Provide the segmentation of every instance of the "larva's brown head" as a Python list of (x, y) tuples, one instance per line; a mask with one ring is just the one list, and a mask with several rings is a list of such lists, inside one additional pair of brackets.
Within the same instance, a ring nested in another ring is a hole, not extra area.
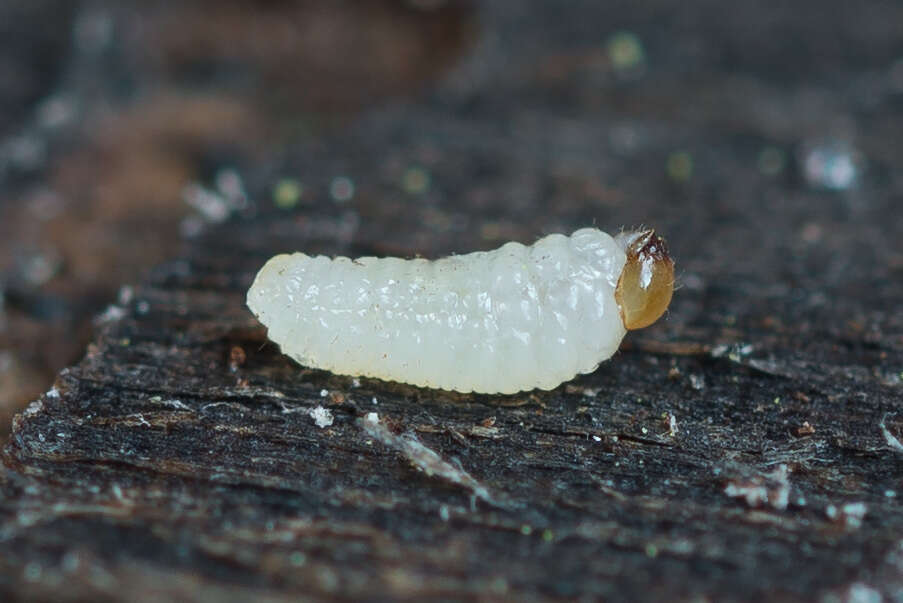
[(652, 229), (623, 235), (619, 239), (624, 246), (627, 258), (616, 288), (615, 296), (625, 328), (629, 330), (642, 328), (651, 325), (665, 312), (671, 300), (674, 286), (674, 265), (663, 240)]

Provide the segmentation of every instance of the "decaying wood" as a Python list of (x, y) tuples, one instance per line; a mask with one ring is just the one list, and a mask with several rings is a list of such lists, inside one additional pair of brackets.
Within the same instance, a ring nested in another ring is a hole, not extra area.
[[(835, 97), (815, 75), (811, 85), (835, 105), (800, 108), (786, 89), (767, 85), (774, 66), (755, 48), (741, 57), (753, 83), (740, 99), (731, 75), (710, 64), (703, 76), (687, 79), (663, 59), (650, 59), (643, 79), (623, 81), (588, 54), (600, 35), (577, 27), (581, 12), (545, 15), (537, 8), (516, 25), (487, 7), (484, 19), (500, 31), (498, 45), (481, 46), (443, 85), (444, 94), (416, 105), (373, 113), (340, 135), (287, 151), (285, 163), (308, 184), (311, 202), (288, 212), (274, 208), (267, 200), (268, 176), (249, 181), (255, 203), (247, 212), (208, 230), (108, 312), (84, 358), (14, 421), (0, 492), (0, 589), (13, 596), (70, 599), (296, 600), (305, 597), (480, 597), (519, 600), (560, 598), (758, 600), (858, 600), (903, 594), (902, 456), (903, 284), (899, 195), (880, 174), (900, 171), (903, 137), (884, 138), (902, 119), (879, 103), (868, 123), (886, 125), (859, 140), (873, 167), (849, 192), (823, 192), (786, 172), (776, 180), (756, 172), (756, 151), (765, 145), (789, 149), (836, 113), (855, 110), (856, 97)], [(604, 228), (644, 222), (667, 234), (682, 284), (663, 323), (629, 336), (621, 352), (597, 370), (553, 391), (509, 396), (461, 395), (303, 369), (279, 354), (242, 303), (254, 273), (271, 254), (299, 248), (311, 253), (441, 255), (571, 229), (594, 221)], [(695, 157), (692, 179), (678, 183), (665, 176), (664, 162), (675, 147)], [(415, 194), (397, 185), (409, 165), (430, 173), (431, 189)], [(337, 204), (328, 195), (329, 179), (344, 173), (356, 184), (354, 199)], [(628, 151), (609, 142), (618, 128), (630, 128), (634, 142)], [(871, 56), (864, 50), (836, 70), (854, 73)], [(616, 20), (602, 8), (584, 7), (595, 23)], [(786, 107), (787, 116), (762, 118), (762, 105)], [(816, 49), (828, 34), (806, 30)], [(634, 28), (657, 40), (640, 15)]]

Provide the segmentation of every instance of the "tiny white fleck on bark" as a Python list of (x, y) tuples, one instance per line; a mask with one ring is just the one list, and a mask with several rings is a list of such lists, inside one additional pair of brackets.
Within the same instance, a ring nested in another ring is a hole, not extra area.
[(331, 426), (334, 422), (334, 418), (331, 411), (321, 406), (315, 408), (310, 410), (309, 414), (319, 428), (323, 428)]

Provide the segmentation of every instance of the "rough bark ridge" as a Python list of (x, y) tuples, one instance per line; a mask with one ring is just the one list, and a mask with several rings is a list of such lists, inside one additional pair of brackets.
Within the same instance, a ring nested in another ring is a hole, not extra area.
[[(14, 596), (76, 599), (295, 600), (299, 597), (492, 597), (522, 600), (585, 596), (615, 599), (803, 600), (903, 595), (901, 372), (903, 368), (903, 222), (899, 218), (903, 141), (899, 82), (891, 79), (893, 26), (903, 20), (895, 4), (782, 14), (774, 36), (751, 36), (768, 12), (758, 4), (729, 8), (716, 3), (692, 9), (712, 30), (648, 4), (620, 13), (599, 3), (539, 3), (528, 10), (493, 2), (481, 17), (491, 32), (428, 100), (374, 112), (340, 135), (291, 148), (276, 168), (248, 176), (256, 204), (224, 225), (212, 227), (108, 311), (86, 356), (14, 421), (0, 491), (0, 590)], [(438, 255), (493, 247), (509, 237), (528, 242), (549, 231), (567, 232), (591, 222), (608, 229), (645, 222), (667, 235), (682, 282), (666, 321), (629, 336), (621, 352), (599, 369), (553, 391), (505, 397), (458, 395), (301, 369), (279, 354), (242, 303), (254, 273), (273, 253), (298, 249), (313, 253)], [(839, 188), (816, 170), (812, 153), (837, 151), (833, 123), (852, 120), (855, 181)], [(629, 29), (645, 42), (645, 58), (625, 72), (599, 42), (607, 22)], [(310, 202), (290, 211), (274, 208), (263, 193), (279, 173), (301, 174)], [(337, 175), (353, 179), (355, 196), (342, 204), (329, 197)], [(848, 41), (846, 54), (835, 54), (840, 34)], [(785, 50), (776, 57), (772, 42), (786, 38)]]

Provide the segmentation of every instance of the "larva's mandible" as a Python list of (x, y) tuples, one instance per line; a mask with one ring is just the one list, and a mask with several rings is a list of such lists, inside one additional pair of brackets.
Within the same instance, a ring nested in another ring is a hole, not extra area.
[(248, 306), (268, 329), (268, 336), (301, 365), (348, 375), (365, 376), (463, 392), (510, 393), (538, 388), (550, 389), (578, 374), (590, 372), (616, 351), (627, 329), (646, 327), (665, 312), (673, 291), (673, 264), (661, 239), (650, 230), (611, 236), (594, 228), (583, 228), (569, 237), (555, 233), (527, 246), (512, 241), (495, 250), (432, 260), (364, 257), (353, 260), (295, 253), (275, 256), (261, 269), (247, 295)]

